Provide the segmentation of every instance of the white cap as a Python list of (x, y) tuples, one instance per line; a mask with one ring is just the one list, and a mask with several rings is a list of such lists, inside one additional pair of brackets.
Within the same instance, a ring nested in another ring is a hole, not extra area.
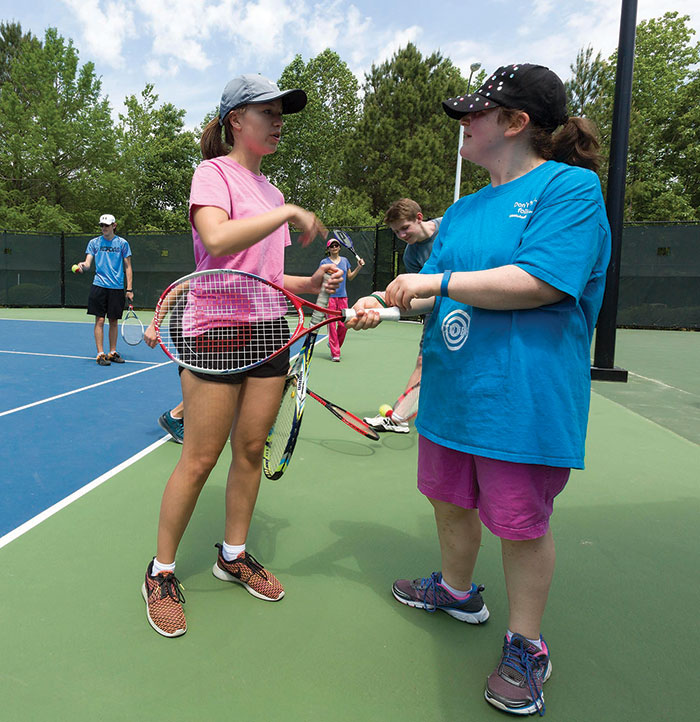
[(116, 223), (116, 220), (114, 216), (110, 214), (104, 214), (99, 218), (99, 223), (100, 225), (105, 224), (110, 225)]

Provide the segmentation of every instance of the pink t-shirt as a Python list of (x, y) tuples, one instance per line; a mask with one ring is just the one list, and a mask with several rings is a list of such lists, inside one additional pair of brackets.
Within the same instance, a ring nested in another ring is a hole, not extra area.
[[(189, 205), (191, 223), (193, 207), (198, 206), (213, 206), (223, 209), (232, 220), (253, 217), (269, 211), (284, 204), (284, 198), (281, 192), (262, 175), (257, 175), (226, 156), (221, 156), (201, 163), (195, 171), (192, 181)], [(284, 248), (291, 244), (289, 225), (285, 223), (268, 236), (246, 250), (231, 255), (214, 258), (208, 254), (193, 224), (192, 229), (196, 270), (228, 268), (254, 273), (283, 287), (284, 261)]]
[[(241, 252), (221, 257), (213, 257), (208, 254), (192, 221), (192, 211), (197, 206), (214, 206), (223, 209), (231, 219), (254, 217), (284, 204), (283, 194), (262, 175), (257, 175), (226, 156), (222, 156), (201, 162), (192, 179), (190, 199), (190, 220), (192, 227), (196, 271), (225, 268), (253, 273), (280, 286), (284, 286), (284, 247), (291, 244), (288, 223), (284, 224), (253, 246)], [(183, 317), (183, 336), (198, 335), (213, 328), (277, 318), (285, 314), (286, 308), (282, 294), (270, 288), (241, 277), (231, 277), (227, 290), (223, 295), (208, 288), (206, 280), (192, 282), (189, 292), (188, 304)], [(210, 296), (215, 300), (212, 304), (206, 303)]]

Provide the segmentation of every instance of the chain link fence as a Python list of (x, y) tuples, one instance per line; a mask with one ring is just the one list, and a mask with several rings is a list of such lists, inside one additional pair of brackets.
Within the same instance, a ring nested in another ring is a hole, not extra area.
[[(623, 233), (618, 314), (617, 325), (636, 328), (684, 328), (700, 330), (700, 224), (676, 223), (627, 225)], [(61, 234), (32, 234), (3, 231), (0, 241), (0, 306), (19, 307), (85, 307), (93, 273), (71, 274), (70, 266), (84, 259), (87, 243), (94, 236)], [(164, 289), (174, 280), (195, 270), (190, 233), (174, 234), (132, 234), (128, 236), (133, 256), (135, 307), (152, 310)], [(401, 259), (404, 246), (387, 227), (343, 227), (351, 237), (358, 253), (366, 262), (364, 268), (347, 286), (350, 303), (376, 289), (383, 289), (398, 274), (405, 270)], [(292, 246), (286, 248), (285, 271), (292, 275), (309, 275), (317, 268), (325, 253), (325, 244), (318, 241), (303, 249), (296, 241), (297, 234), (292, 233)], [(355, 265), (355, 258), (343, 248), (342, 253)]]

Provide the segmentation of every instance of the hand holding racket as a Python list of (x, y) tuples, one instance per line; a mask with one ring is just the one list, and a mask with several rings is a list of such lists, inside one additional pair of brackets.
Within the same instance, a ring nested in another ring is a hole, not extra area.
[(140, 343), (144, 336), (144, 328), (142, 323), (136, 314), (133, 309), (133, 305), (130, 304), (126, 315), (121, 325), (121, 335), (123, 339), (128, 345), (135, 346)]

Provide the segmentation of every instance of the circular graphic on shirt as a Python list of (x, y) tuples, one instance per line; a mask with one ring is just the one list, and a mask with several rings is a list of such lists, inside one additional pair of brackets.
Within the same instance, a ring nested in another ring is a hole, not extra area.
[(465, 310), (454, 310), (446, 316), (443, 320), (441, 328), (444, 341), (447, 347), (451, 351), (457, 351), (462, 347), (468, 338), (470, 326), (470, 316)]

